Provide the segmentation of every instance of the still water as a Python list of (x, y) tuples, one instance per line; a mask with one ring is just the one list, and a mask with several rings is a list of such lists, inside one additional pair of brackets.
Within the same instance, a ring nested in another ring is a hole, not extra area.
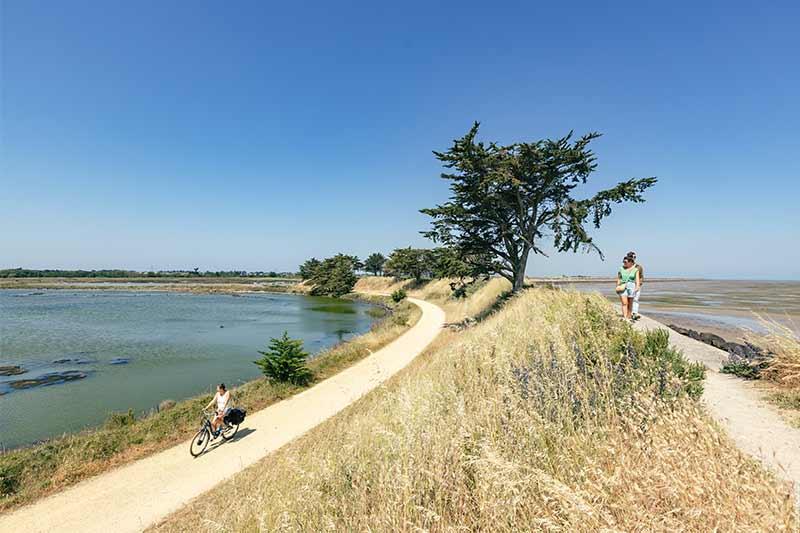
[[(111, 411), (149, 410), (166, 398), (177, 400), (211, 390), (219, 381), (234, 385), (260, 376), (258, 367), (252, 363), (270, 339), (287, 331), (291, 337), (303, 339), (306, 351), (313, 354), (369, 329), (372, 322), (367, 304), (342, 300), (285, 294), (211, 295), (157, 292), (0, 290), (0, 366), (21, 366), (26, 373), (0, 377), (0, 448), (10, 448), (102, 423)], [(9, 385), (13, 381), (55, 374), (87, 377), (62, 383), (18, 389)]]

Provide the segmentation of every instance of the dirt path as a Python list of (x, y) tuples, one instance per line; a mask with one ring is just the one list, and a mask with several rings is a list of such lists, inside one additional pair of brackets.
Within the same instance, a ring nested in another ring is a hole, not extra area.
[(643, 317), (635, 325), (640, 330), (662, 328), (669, 330), (671, 344), (682, 350), (688, 359), (704, 363), (708, 370), (704, 390), (703, 399), (713, 417), (722, 424), (740, 449), (756, 458), (781, 478), (793, 484), (796, 504), (800, 509), (800, 429), (790, 427), (783, 418), (760, 397), (760, 393), (742, 379), (720, 373), (720, 369), (728, 354), (723, 351), (682, 335), (647, 317)]
[(0, 531), (35, 532), (53, 531), (119, 533), (139, 531), (170, 514), (192, 499), (289, 442), (340, 411), (379, 385), (405, 366), (424, 350), (440, 331), (445, 321), (445, 314), (438, 306), (419, 300), (409, 298), (423, 310), (419, 322), (395, 341), (344, 371), (291, 398), (248, 416), (235, 440), (221, 445), (211, 445), (206, 453), (195, 459), (189, 455), (189, 441), (157, 454), (85, 481), (60, 493), (0, 517)]

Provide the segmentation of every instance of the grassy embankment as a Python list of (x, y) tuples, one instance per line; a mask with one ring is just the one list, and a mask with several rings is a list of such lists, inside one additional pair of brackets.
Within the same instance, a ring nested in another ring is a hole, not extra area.
[[(28, 448), (13, 450), (0, 454), (0, 510), (5, 510), (57, 491), (93, 475), (162, 450), (188, 439), (198, 427), (200, 410), (211, 399), (209, 394), (178, 402), (169, 409), (139, 417), (131, 413), (112, 415), (102, 428), (59, 438)], [(315, 381), (320, 381), (344, 369), (395, 339), (417, 322), (422, 312), (408, 301), (393, 305), (387, 298), (373, 297), (373, 302), (385, 305), (392, 310), (365, 334), (334, 347), (311, 360), (309, 364), (315, 375)], [(233, 390), (238, 403), (253, 412), (301, 391), (300, 387), (270, 383), (265, 379), (256, 379)]]
[[(617, 318), (602, 296), (535, 288), (510, 300), (502, 310), (467, 331), (445, 333), (435, 347), (388, 383), (327, 422), (188, 505), (155, 529), (166, 531), (270, 531), (281, 530), (330, 531), (462, 530), (473, 531), (793, 531), (798, 529), (790, 491), (753, 460), (742, 454), (696, 402), (702, 387), (702, 371), (668, 346), (664, 332), (641, 335)], [(466, 302), (451, 305), (450, 320), (457, 320), (458, 306), (471, 305)]]

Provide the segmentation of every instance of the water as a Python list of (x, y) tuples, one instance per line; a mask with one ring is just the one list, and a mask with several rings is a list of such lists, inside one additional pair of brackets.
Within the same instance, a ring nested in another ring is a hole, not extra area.
[[(0, 446), (10, 448), (102, 423), (111, 411), (149, 410), (166, 398), (178, 400), (211, 390), (218, 381), (234, 385), (261, 375), (252, 361), (259, 357), (257, 350), (264, 349), (270, 337), (279, 336), (285, 329), (291, 337), (304, 340), (306, 350), (312, 354), (368, 330), (372, 322), (367, 304), (333, 299), (283, 294), (259, 294), (239, 296), (154, 292), (0, 290), (0, 365), (20, 365), (29, 371), (17, 376), (0, 376)], [(80, 371), (89, 375), (85, 379), (15, 391), (8, 382), (58, 371)], [(73, 359), (66, 363), (53, 363), (60, 359)]]
[[(729, 337), (740, 337), (745, 331), (764, 332), (763, 318), (774, 320), (789, 327), (796, 333), (800, 333), (800, 282), (792, 281), (687, 280), (679, 281), (647, 280), (643, 286), (640, 302), (640, 312), (661, 321), (713, 332)], [(599, 292), (618, 304), (619, 298), (614, 291), (615, 283), (584, 282), (568, 284), (579, 290)]]

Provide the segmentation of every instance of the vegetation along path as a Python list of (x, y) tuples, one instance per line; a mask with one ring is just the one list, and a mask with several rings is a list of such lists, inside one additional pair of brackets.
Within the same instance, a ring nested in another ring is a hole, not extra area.
[(726, 352), (680, 334), (647, 317), (643, 317), (637, 323), (637, 330), (664, 328), (669, 331), (670, 343), (682, 351), (689, 360), (701, 362), (710, 370), (706, 376), (703, 399), (713, 417), (720, 422), (739, 448), (759, 460), (779, 477), (793, 484), (796, 504), (800, 509), (800, 430), (790, 427), (781, 416), (762, 401), (758, 392), (741, 379), (719, 372), (728, 356)]
[(241, 427), (237, 438), (221, 446), (211, 446), (206, 453), (195, 459), (190, 456), (188, 441), (165, 451), (91, 479), (50, 497), (0, 517), (0, 531), (19, 531), (32, 532), (49, 531), (116, 532), (139, 531), (171, 513), (192, 499), (294, 439), (343, 409), (399, 371), (423, 351), (442, 329), (446, 314), (436, 305), (416, 299), (409, 299), (422, 309), (422, 316), (415, 326), (393, 342), (353, 366), (305, 391), (277, 404), (252, 414)]

